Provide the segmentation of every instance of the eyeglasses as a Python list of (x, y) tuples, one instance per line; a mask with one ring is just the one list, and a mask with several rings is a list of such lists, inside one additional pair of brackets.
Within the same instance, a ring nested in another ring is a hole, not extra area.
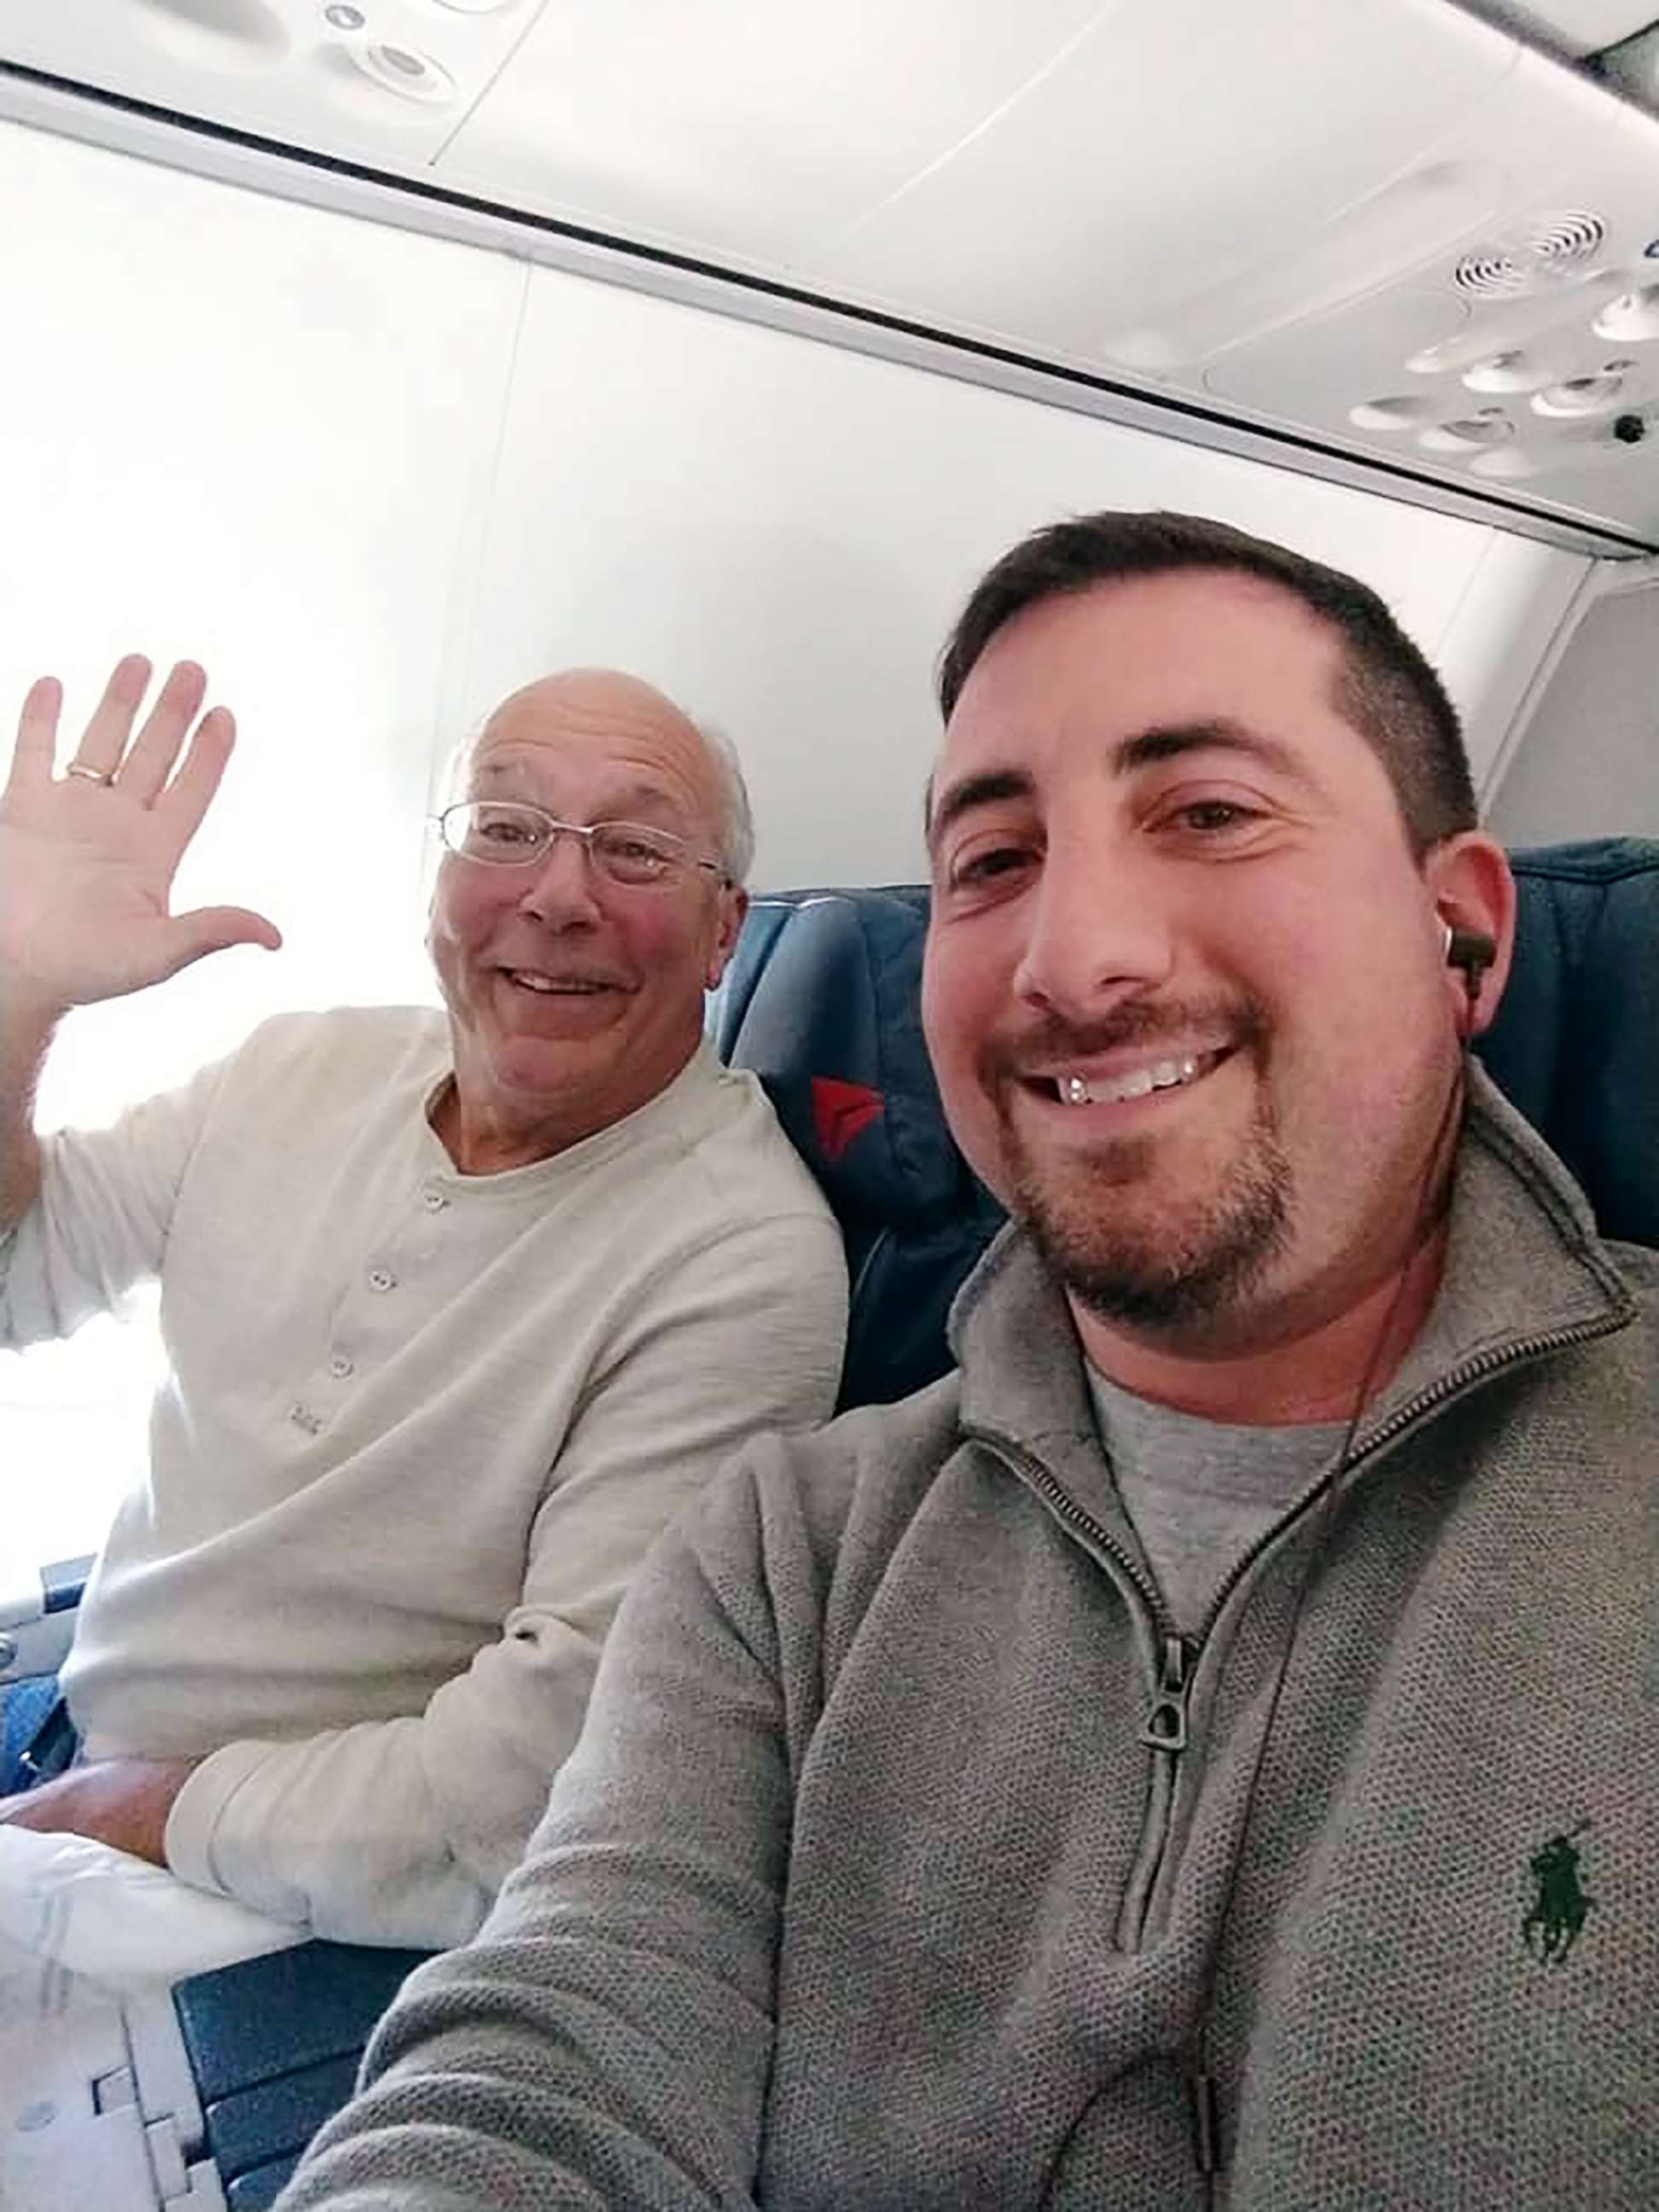
[(538, 864), (561, 834), (580, 839), (594, 867), (609, 880), (627, 887), (666, 886), (679, 881), (690, 868), (705, 870), (726, 883), (727, 873), (717, 862), (695, 854), (685, 839), (652, 825), (609, 821), (584, 825), (561, 821), (537, 805), (522, 802), (473, 800), (451, 805), (433, 818), (447, 849), (459, 857), (494, 866), (526, 867)]

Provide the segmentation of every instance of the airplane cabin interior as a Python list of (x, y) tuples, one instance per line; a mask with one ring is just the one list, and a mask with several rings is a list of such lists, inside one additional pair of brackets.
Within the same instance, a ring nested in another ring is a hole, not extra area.
[[(1045, 520), (1101, 507), (1183, 509), (1281, 540), (1370, 583), (1442, 673), (1462, 719), (1483, 819), (1521, 862), (1525, 968), (1488, 1058), (1627, 1237), (1658, 1243), (1650, 971), (1659, 857), (1659, 15), (1650, 0), (911, 0), (907, 7), (640, 0), (0, 0), (0, 702), (58, 671), (77, 726), (118, 653), (199, 659), (240, 724), (235, 763), (179, 884), (187, 902), (237, 900), (277, 918), (281, 956), (240, 950), (66, 1023), (41, 1086), (40, 1126), (106, 1123), (289, 1009), (437, 1003), (422, 932), (436, 859), (428, 827), (457, 743), (510, 687), (567, 664), (635, 669), (734, 741), (755, 804), (754, 910), (709, 1025), (723, 1054), (760, 1073), (844, 1224), (855, 1288), (847, 1401), (895, 1395), (940, 1371), (948, 1297), (1000, 1218), (944, 1130), (915, 1014), (927, 871), (921, 793), (939, 741), (933, 661), (967, 590), (1000, 550)], [(362, 2043), (413, 1955), (311, 1943), (112, 1999), (59, 1960), (56, 2043), (0, 2082), (0, 2204), (268, 2206), (313, 2130), (349, 2094)], [(143, 1459), (160, 1345), (142, 1297), (128, 1316), (0, 1360), (0, 1683), (51, 1672), (67, 1647), (83, 1565)], [(824, 1121), (824, 1074), (856, 1105), (879, 1074), (892, 1093), (887, 1135), (862, 1152)], [(38, 1983), (0, 1978), (0, 2041), (15, 2044)]]

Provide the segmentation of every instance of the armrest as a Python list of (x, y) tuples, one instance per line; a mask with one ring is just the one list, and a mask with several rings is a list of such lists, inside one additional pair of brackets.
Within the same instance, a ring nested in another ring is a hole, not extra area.
[(76, 1610), (94, 1561), (92, 1554), (20, 1569), (13, 1582), (0, 1585), (0, 1629), (26, 1626), (52, 1614)]
[(191, 1978), (173, 1988), (173, 2005), (205, 2119), (205, 2143), (237, 2212), (269, 2205), (313, 2134), (349, 2096), (363, 2047), (376, 2022), (409, 1973), (431, 1953), (345, 1945), (315, 1940)]
[(0, 1682), (55, 1672), (69, 1650), (76, 1612), (94, 1562), (91, 1554), (21, 1569), (0, 1586)]

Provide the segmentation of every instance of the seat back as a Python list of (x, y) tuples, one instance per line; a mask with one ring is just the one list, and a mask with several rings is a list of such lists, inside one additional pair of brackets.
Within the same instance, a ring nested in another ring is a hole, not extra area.
[(921, 964), (929, 898), (925, 886), (872, 889), (803, 890), (755, 898), (726, 977), (710, 1004), (710, 1032), (722, 1058), (759, 1074), (786, 1131), (823, 1186), (844, 1232), (852, 1295), (841, 1403), (890, 1402), (932, 1380), (949, 1364), (943, 1329), (951, 1297), (1003, 1217), (967, 1166), (947, 1129), (919, 1021)]
[[(887, 1402), (932, 1380), (950, 1364), (943, 1327), (952, 1296), (1003, 1216), (957, 1152), (946, 1126), (920, 1027), (920, 975), (929, 896), (924, 885), (799, 890), (757, 897), (724, 981), (710, 1003), (710, 1031), (721, 1056), (760, 1075), (786, 1130), (824, 1188), (846, 1237), (853, 1299), (841, 1403)], [(1659, 843), (1605, 839), (1514, 854), (1520, 909), (1515, 969), (1496, 1024), (1477, 1047), (1493, 1075), (1583, 1184), (1607, 1236), (1659, 1246)]]
[(1516, 851), (1510, 856), (1519, 894), (1519, 921), (1514, 969), (1496, 1022), (1477, 1048), (1494, 1079), (1560, 1157), (1588, 1194), (1605, 1237), (1659, 1247), (1659, 843), (1638, 839), (1603, 839)]

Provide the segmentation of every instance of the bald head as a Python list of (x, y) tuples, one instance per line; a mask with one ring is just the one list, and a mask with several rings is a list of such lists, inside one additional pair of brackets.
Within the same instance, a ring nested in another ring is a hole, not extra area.
[(622, 671), (600, 667), (580, 667), (546, 674), (515, 690), (490, 713), (477, 741), (485, 744), (498, 725), (520, 727), (554, 721), (574, 729), (586, 726), (612, 732), (633, 727), (643, 732), (672, 732), (694, 745), (701, 741), (696, 726), (670, 698), (642, 679)]
[[(494, 763), (536, 749), (610, 757), (639, 769), (642, 795), (661, 783), (669, 787), (661, 794), (690, 812), (705, 830), (712, 848), (732, 883), (742, 884), (752, 860), (753, 835), (747, 793), (735, 752), (723, 735), (701, 727), (660, 690), (626, 671), (578, 667), (543, 676), (514, 691), (495, 708), (458, 757), (452, 789), (474, 789)], [(644, 810), (643, 819), (655, 819), (653, 808)]]
[(528, 854), (448, 847), (440, 861), (429, 911), (428, 939), (449, 1017), (454, 1078), (433, 1126), (465, 1173), (495, 1172), (549, 1156), (630, 1115), (671, 1084), (702, 1045), (704, 994), (719, 983), (746, 911), (747, 810), (734, 763), (667, 697), (623, 672), (580, 668), (544, 678), (515, 691), (490, 714), (457, 764), (465, 777), (457, 797), (482, 802), (485, 821), (527, 807), (568, 830), (623, 823), (678, 842), (690, 865), (638, 881), (579, 837), (555, 835)]

